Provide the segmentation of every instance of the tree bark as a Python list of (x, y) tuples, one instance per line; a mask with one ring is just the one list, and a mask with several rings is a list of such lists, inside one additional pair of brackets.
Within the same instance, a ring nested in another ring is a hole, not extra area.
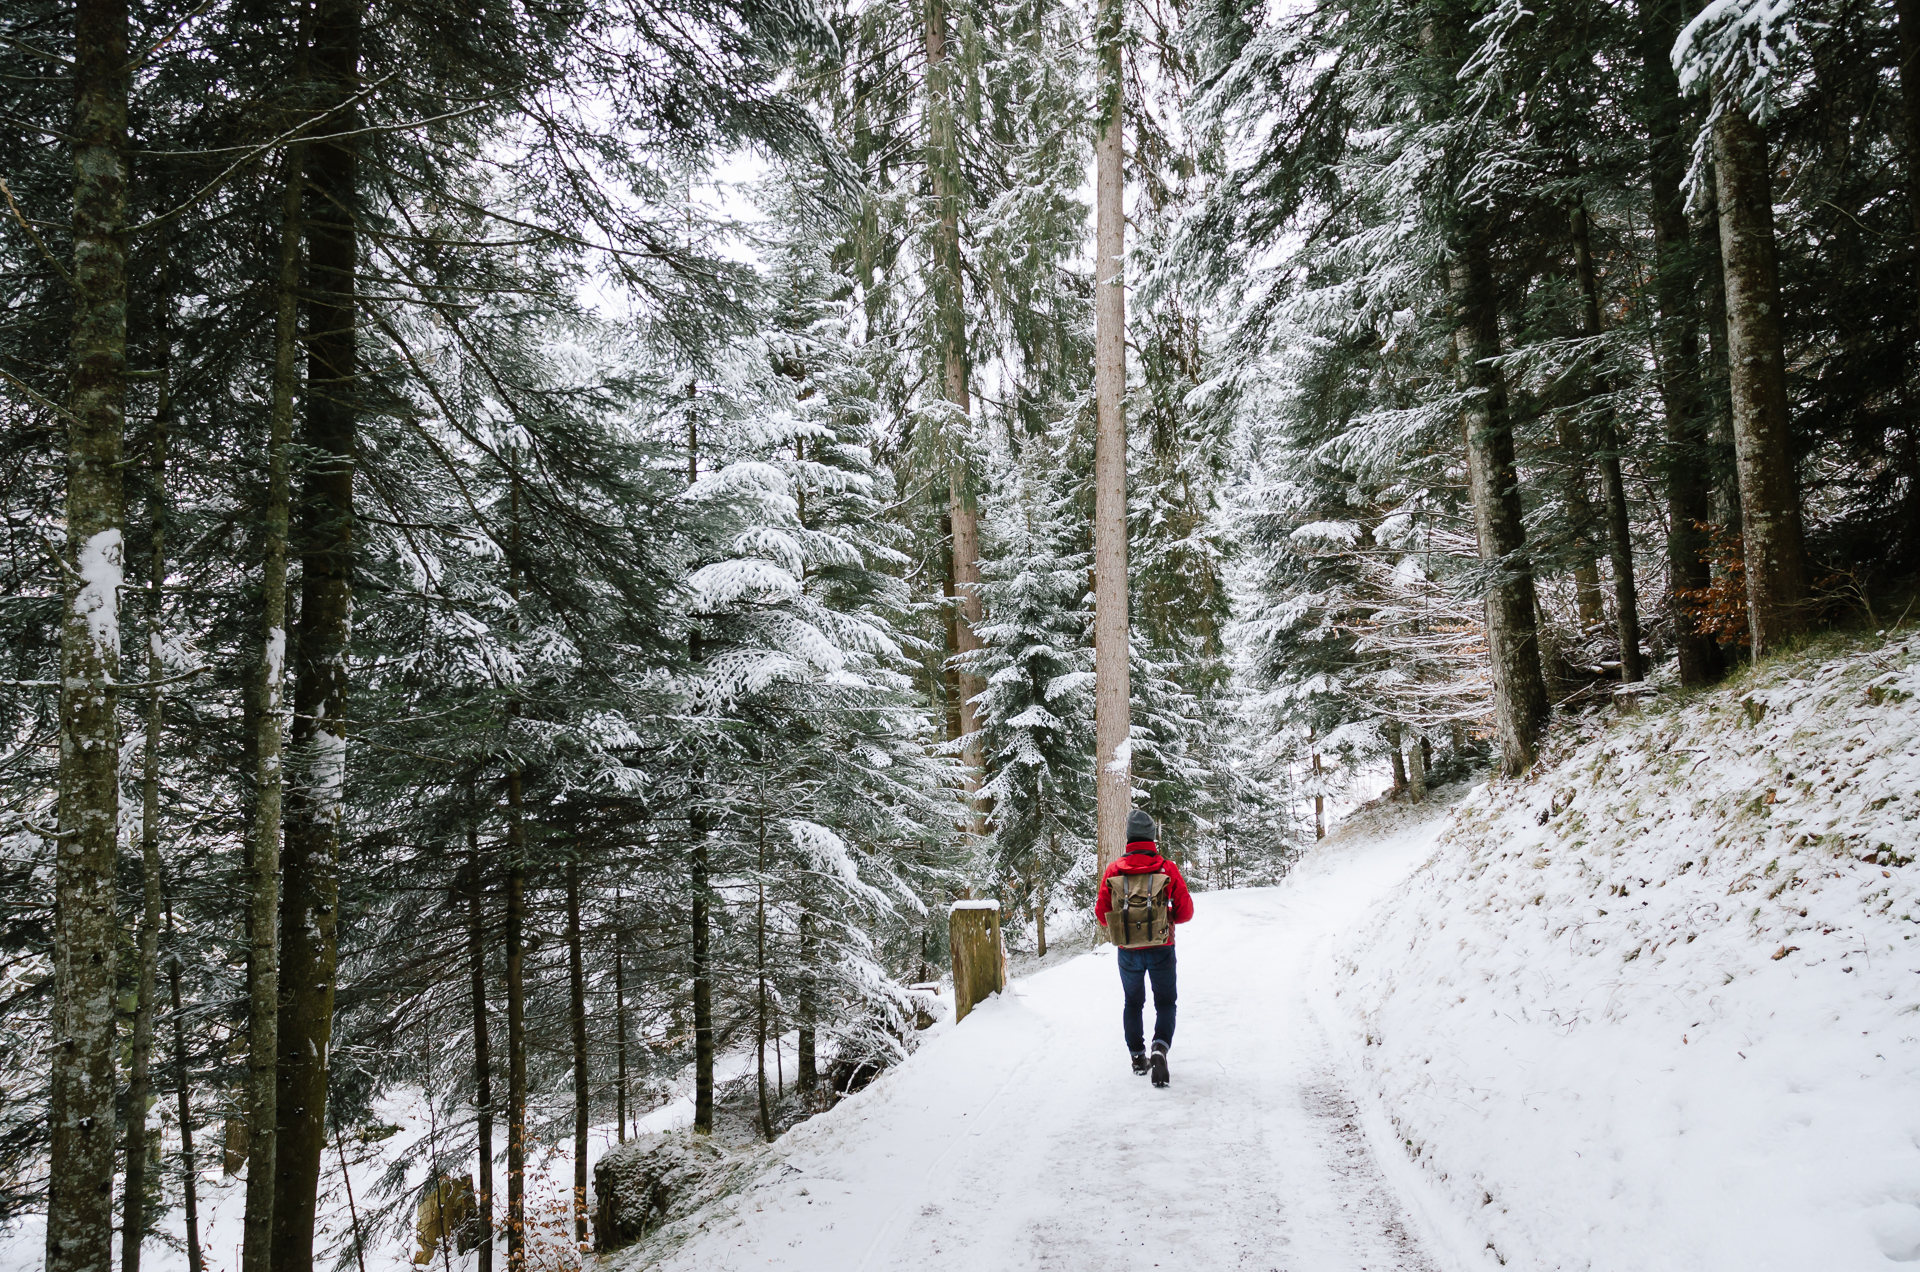
[(485, 955), (484, 869), (479, 842), (479, 829), (476, 824), (468, 830), (468, 957), (470, 978), (476, 1121), (477, 1193), (476, 1199), (478, 1230), (477, 1272), (493, 1272), (493, 1184), (492, 1173), (493, 1117), (491, 1059), (486, 990)]
[(1500, 337), (1492, 271), (1480, 213), (1467, 211), (1471, 222), (1456, 239), (1447, 271), (1459, 384), (1472, 394), (1462, 417), (1471, 498), (1481, 559), (1498, 563), (1499, 575), (1486, 598), (1487, 631), (1495, 684), (1496, 726), (1501, 745), (1503, 773), (1517, 777), (1533, 765), (1548, 709), (1537, 641), (1535, 586), (1527, 547), (1504, 376), (1491, 360), (1499, 355)]
[(1398, 722), (1390, 720), (1385, 723), (1384, 733), (1389, 746), (1393, 779), (1393, 790), (1397, 792), (1406, 789), (1408, 783), (1407, 772), (1401, 749), (1401, 728)]
[(1408, 783), (1411, 801), (1415, 803), (1423, 802), (1427, 792), (1427, 765), (1425, 752), (1426, 740), (1417, 736), (1407, 750)]
[(1316, 751), (1310, 758), (1315, 781), (1314, 805), (1315, 831), (1316, 840), (1324, 839), (1325, 835), (1324, 810), (1324, 797), (1319, 786), (1319, 780), (1323, 771), (1321, 755)]
[[(336, 966), (340, 852), (347, 749), (348, 654), (351, 629), (357, 388), (357, 138), (343, 136), (312, 144), (307, 156), (309, 198), (303, 220), (308, 252), (308, 363), (304, 426), (308, 462), (301, 503), (302, 581), (291, 750), (305, 771), (287, 792), (280, 923), (277, 1114), (271, 1262), (274, 1272), (310, 1272), (326, 1119)], [(312, 71), (329, 133), (355, 130), (362, 15), (359, 0), (320, 0), (313, 13)]]
[(1125, 387), (1125, 297), (1122, 259), (1125, 251), (1123, 93), (1121, 54), (1123, 7), (1119, 0), (1100, 0), (1096, 26), (1099, 104), (1095, 141), (1096, 172), (1095, 367), (1096, 424), (1094, 474), (1095, 667), (1097, 866), (1101, 872), (1124, 852), (1126, 819), (1131, 811), (1129, 593), (1127, 525)]
[[(1896, 0), (1900, 41), (1900, 81), (1904, 119), (1906, 183), (1914, 236), (1912, 247), (1914, 312), (1914, 329), (1907, 344), (1907, 382), (1911, 387), (1920, 371), (1920, 0)], [(1920, 544), (1920, 399), (1909, 397), (1904, 460), (1907, 473), (1906, 546), (1910, 552)]]
[(1665, 428), (1664, 470), (1668, 532), (1669, 611), (1673, 616), (1679, 677), (1684, 686), (1702, 686), (1717, 680), (1722, 669), (1719, 645), (1701, 632), (1671, 592), (1704, 590), (1711, 585), (1710, 539), (1700, 526), (1712, 520), (1708, 411), (1700, 380), (1699, 314), (1694, 290), (1697, 267), (1680, 187), (1687, 160), (1686, 142), (1681, 135), (1684, 115), (1670, 51), (1680, 29), (1679, 6), (1671, 0), (1639, 0), (1645, 117), (1648, 129), (1648, 171), (1655, 256), (1654, 286), (1657, 309), (1655, 343)]
[(998, 908), (993, 902), (962, 902), (949, 911), (949, 934), (955, 1001), (955, 1020), (958, 1024), (985, 998), (1004, 989), (1005, 956)]
[(1583, 632), (1599, 626), (1604, 620), (1604, 607), (1592, 537), (1592, 528), (1595, 522), (1588, 487), (1589, 475), (1587, 450), (1571, 412), (1561, 411), (1555, 414), (1556, 440), (1565, 462), (1565, 497), (1575, 542), (1575, 563), (1573, 572), (1578, 619)]
[(510, 1272), (519, 1272), (526, 1267), (525, 1230), (525, 1187), (527, 1100), (527, 1081), (524, 973), (525, 962), (526, 872), (522, 777), (518, 764), (510, 760), (507, 778), (508, 814), (508, 861), (506, 911), (506, 975), (509, 1064), (508, 1084), (507, 1207), (507, 1261)]
[(692, 950), (692, 1007), (694, 1020), (696, 1093), (693, 1130), (704, 1136), (712, 1132), (714, 1112), (714, 1068), (715, 1056), (710, 949), (710, 884), (707, 827), (703, 810), (695, 808), (690, 816), (692, 868), (691, 928)]
[[(956, 417), (947, 424), (955, 433), (949, 469), (948, 519), (951, 537), (952, 589), (956, 611), (953, 620), (952, 653), (964, 656), (982, 647), (975, 630), (984, 618), (980, 595), (978, 508), (970, 477), (967, 443), (971, 431), (968, 351), (959, 219), (961, 188), (949, 58), (946, 49), (948, 15), (945, 0), (927, 0), (925, 15), (928, 109), (928, 167), (938, 211), (930, 282), (942, 368), (943, 395)], [(974, 699), (985, 687), (979, 673), (956, 666), (954, 676), (960, 737), (974, 738), (980, 727)], [(978, 789), (983, 766), (978, 739), (964, 743), (962, 754), (970, 793)], [(976, 834), (982, 829), (975, 809)]]
[(768, 993), (767, 974), (765, 876), (767, 866), (764, 818), (764, 812), (760, 817), (758, 865), (760, 876), (756, 891), (756, 974), (757, 978), (756, 1029), (756, 1055), (758, 1098), (762, 1135), (767, 1142), (774, 1140), (765, 1061), (768, 1035)]
[[(204, 1272), (204, 1262), (200, 1242), (197, 1185), (197, 1162), (194, 1146), (188, 1058), (181, 981), (181, 964), (177, 953), (169, 962), (169, 976), (172, 1017), (172, 1038), (178, 1120), (180, 1125), (183, 1204), (188, 1272)], [(166, 918), (170, 937), (173, 930), (171, 906), (167, 906)]]
[(799, 973), (797, 1057), (796, 1087), (805, 1096), (811, 1096), (816, 1088), (818, 1079), (817, 1064), (816, 1015), (817, 1009), (813, 963), (815, 938), (812, 933), (812, 919), (803, 909), (799, 919)]
[(1748, 116), (1735, 95), (1716, 85), (1719, 113), (1712, 132), (1726, 296), (1730, 399), (1741, 507), (1750, 627), (1755, 658), (1762, 657), (1805, 628), (1806, 570), (1801, 516), (1789, 427), (1768, 149), (1764, 130)]
[(568, 960), (574, 1109), (574, 1231), (576, 1240), (584, 1250), (589, 1239), (587, 1194), (588, 1180), (588, 1131), (591, 1114), (586, 1019), (584, 956), (581, 933), (579, 868), (577, 854), (570, 851), (566, 867)]
[[(1613, 575), (1617, 632), (1620, 645), (1623, 683), (1637, 683), (1645, 680), (1645, 667), (1640, 642), (1636, 580), (1631, 548), (1631, 528), (1620, 459), (1617, 420), (1610, 406), (1599, 413), (1593, 438), (1599, 459), (1610, 560)], [(1576, 273), (1583, 300), (1583, 323), (1587, 337), (1596, 338), (1602, 333), (1597, 278), (1592, 254), (1589, 222), (1583, 201), (1577, 198), (1571, 212), (1571, 229)], [(1607, 395), (1611, 387), (1604, 375), (1595, 375), (1593, 385), (1596, 394)]]
[[(507, 849), (508, 853), (506, 978), (509, 1059), (507, 1253), (510, 1272), (522, 1272), (526, 1265), (526, 1147), (528, 1089), (524, 986), (527, 860), (523, 770), (515, 751), (513, 722), (521, 716), (522, 704), (516, 688), (505, 705), (504, 739), (507, 755)], [(512, 608), (508, 629), (516, 639), (520, 631), (520, 559), (522, 540), (520, 513), (520, 481), (512, 448), (508, 449), (509, 501), (508, 589)]]
[(945, 655), (941, 663), (940, 682), (944, 700), (944, 720), (948, 744), (957, 743), (965, 734), (960, 706), (963, 693), (955, 658), (960, 651), (958, 590), (955, 585), (953, 542), (953, 524), (950, 505), (948, 511), (941, 514), (940, 523), (943, 543), (942, 580), (944, 608)]
[(618, 1122), (617, 1141), (624, 1144), (627, 1136), (628, 1106), (628, 1042), (624, 984), (624, 947), (623, 910), (620, 893), (616, 890), (614, 910), (614, 938), (613, 961), (615, 996), (616, 1038), (616, 1110)]
[(254, 720), (255, 791), (249, 842), (247, 1003), (248, 1040), (246, 1118), (250, 1153), (245, 1204), (241, 1272), (272, 1272), (273, 1205), (277, 1178), (278, 922), (283, 802), (283, 741), (285, 721), (287, 559), (290, 524), (290, 454), (298, 353), (297, 315), (301, 233), (301, 150), (296, 145), (287, 152), (275, 321), (275, 359), (270, 406), (262, 577), (263, 625), (259, 692)]
[(171, 297), (161, 295), (158, 328), (160, 375), (152, 437), (150, 511), (148, 677), (142, 783), (141, 860), (143, 907), (139, 931), (136, 1008), (130, 1051), (122, 1241), (122, 1272), (139, 1272), (142, 1244), (147, 1225), (147, 1171), (149, 1144), (146, 1111), (151, 1098), (151, 1063), (160, 928), (162, 920), (160, 833), (160, 755), (163, 727), (163, 637), (166, 511), (166, 463), (170, 411), (170, 326), (166, 316)]
[(68, 404), (65, 581), (61, 640), (58, 805), (53, 963), (55, 982), (49, 1123), (50, 1136), (45, 1272), (109, 1272), (112, 1256), (115, 1120), (116, 863), (119, 816), (117, 697), (125, 511), (121, 463), (127, 387), (127, 170), (128, 20), (125, 0), (78, 0), (75, 10), (71, 382)]

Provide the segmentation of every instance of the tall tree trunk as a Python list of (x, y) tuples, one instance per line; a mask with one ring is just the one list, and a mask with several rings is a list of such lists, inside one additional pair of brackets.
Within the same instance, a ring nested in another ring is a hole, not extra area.
[[(982, 647), (975, 630), (984, 618), (980, 593), (978, 506), (970, 477), (967, 442), (971, 432), (968, 352), (964, 295), (964, 265), (960, 244), (960, 170), (953, 110), (950, 62), (946, 48), (948, 15), (945, 0), (927, 0), (925, 12), (928, 109), (928, 167), (938, 212), (930, 283), (942, 366), (944, 396), (954, 415), (946, 425), (954, 434), (949, 471), (948, 523), (950, 528), (952, 591), (956, 612), (952, 620), (952, 653), (964, 656)], [(977, 671), (954, 668), (960, 737), (974, 737), (980, 727), (974, 699), (985, 687)], [(982, 770), (980, 747), (977, 740), (966, 742), (962, 753), (970, 791), (977, 790)], [(975, 832), (982, 829), (975, 809)]]
[[(1681, 135), (1685, 116), (1670, 53), (1680, 28), (1680, 9), (1674, 0), (1639, 0), (1644, 111), (1648, 129), (1648, 172), (1655, 256), (1654, 284), (1658, 315), (1654, 334), (1665, 428), (1664, 472), (1668, 529), (1667, 548), (1670, 590), (1699, 592), (1711, 585), (1710, 540), (1700, 526), (1712, 519), (1708, 412), (1700, 381), (1699, 314), (1694, 291), (1697, 266), (1680, 187), (1687, 160), (1686, 141)], [(1700, 686), (1716, 681), (1722, 669), (1718, 643), (1699, 631), (1689, 612), (1671, 594), (1667, 603), (1674, 623), (1679, 679), (1684, 686)]]
[(1555, 414), (1556, 441), (1565, 465), (1565, 497), (1575, 542), (1575, 563), (1573, 571), (1578, 619), (1583, 632), (1598, 626), (1604, 621), (1604, 607), (1591, 530), (1595, 521), (1588, 489), (1589, 474), (1587, 449), (1571, 412), (1561, 411)]
[(1423, 802), (1427, 791), (1427, 758), (1425, 752), (1427, 744), (1424, 738), (1416, 737), (1407, 749), (1408, 782), (1411, 801), (1415, 803)]
[(508, 811), (508, 838), (506, 978), (509, 1063), (508, 1086), (507, 1205), (506, 1221), (508, 1267), (514, 1272), (525, 1268), (525, 1189), (527, 1086), (524, 974), (525, 957), (526, 874), (522, 779), (518, 765), (510, 761), (507, 779)]
[(136, 1009), (130, 1054), (123, 1203), (122, 1272), (138, 1272), (147, 1219), (149, 1141), (146, 1114), (151, 1098), (151, 1064), (159, 939), (162, 914), (160, 836), (160, 759), (163, 725), (163, 640), (166, 510), (166, 465), (170, 412), (170, 326), (167, 309), (172, 300), (162, 292), (158, 314), (159, 378), (152, 440), (150, 510), (148, 677), (142, 783), (141, 852), (143, 910), (139, 933)]
[(1472, 394), (1462, 416), (1471, 498), (1481, 559), (1499, 562), (1499, 575), (1485, 601), (1488, 639), (1494, 673), (1496, 720), (1504, 772), (1515, 777), (1533, 765), (1548, 709), (1537, 641), (1535, 586), (1526, 540), (1504, 376), (1492, 361), (1500, 352), (1498, 313), (1482, 213), (1465, 211), (1471, 222), (1455, 240), (1448, 275), (1459, 383)]
[(108, 1272), (112, 1258), (115, 1097), (116, 865), (119, 816), (117, 697), (125, 510), (121, 462), (126, 405), (128, 16), (125, 0), (76, 0), (73, 56), (74, 104), (73, 316), (68, 428), (64, 605), (61, 634), (58, 835), (55, 872), (54, 1006), (49, 1117), (50, 1137), (45, 1272)]
[[(1617, 632), (1621, 651), (1622, 681), (1635, 684), (1645, 679), (1645, 667), (1640, 642), (1636, 581), (1631, 546), (1631, 530), (1620, 456), (1617, 419), (1610, 406), (1599, 413), (1593, 437), (1599, 460), (1610, 560), (1613, 575)], [(1586, 336), (1596, 338), (1602, 333), (1596, 268), (1593, 261), (1589, 221), (1583, 200), (1576, 198), (1570, 215), (1576, 273), (1583, 300), (1583, 320)], [(1597, 394), (1608, 394), (1611, 386), (1603, 375), (1595, 375), (1593, 386)]]
[[(204, 1272), (204, 1261), (200, 1242), (197, 1179), (197, 1162), (193, 1140), (193, 1128), (188, 1059), (181, 980), (181, 961), (176, 952), (169, 962), (169, 977), (172, 1020), (172, 1042), (177, 1114), (180, 1126), (183, 1205), (188, 1272)], [(166, 918), (170, 941), (173, 933), (171, 904), (167, 907)]]
[(953, 523), (949, 510), (942, 513), (940, 520), (943, 549), (943, 590), (945, 629), (944, 657), (941, 664), (941, 684), (944, 697), (946, 737), (950, 744), (957, 742), (965, 733), (960, 705), (964, 695), (955, 659), (960, 650), (959, 623), (959, 600), (955, 582), (953, 543)]
[(756, 1029), (756, 1055), (759, 1110), (763, 1138), (771, 1143), (773, 1139), (766, 1067), (766, 1052), (768, 1033), (768, 986), (767, 981), (765, 875), (766, 869), (766, 849), (764, 816), (760, 816), (758, 865), (761, 877), (757, 884), (756, 911), (756, 974), (757, 978)]
[(616, 890), (614, 910), (614, 957), (613, 961), (615, 996), (616, 1040), (616, 1086), (617, 1138), (620, 1143), (626, 1142), (628, 1114), (628, 1041), (624, 983), (624, 947), (623, 910), (620, 893)]
[[(339, 865), (347, 750), (348, 653), (351, 627), (357, 391), (357, 138), (313, 142), (307, 156), (309, 198), (303, 220), (308, 252), (308, 363), (304, 426), (308, 462), (301, 504), (302, 573), (291, 750), (306, 771), (286, 793), (287, 820), (282, 865), (279, 1043), (271, 1264), (275, 1272), (310, 1272), (326, 1119), (338, 935)], [(359, 0), (320, 0), (313, 12), (312, 72), (328, 134), (355, 130), (362, 16)]]
[(1708, 337), (1707, 392), (1709, 425), (1708, 434), (1713, 513), (1712, 521), (1738, 536), (1742, 530), (1731, 406), (1725, 273), (1720, 248), (1720, 220), (1715, 183), (1708, 182), (1705, 194), (1705, 222), (1696, 249), (1703, 249), (1706, 323)]
[(1129, 595), (1127, 528), (1125, 386), (1125, 297), (1122, 259), (1125, 249), (1123, 91), (1121, 64), (1124, 7), (1121, 0), (1099, 0), (1095, 39), (1099, 69), (1096, 135), (1095, 401), (1096, 413), (1094, 476), (1095, 664), (1097, 863), (1101, 872), (1124, 852), (1126, 820), (1131, 809)]
[(1911, 277), (1914, 328), (1907, 343), (1906, 381), (1910, 395), (1903, 457), (1907, 476), (1906, 547), (1910, 553), (1920, 545), (1920, 391), (1914, 384), (1920, 377), (1920, 0), (1897, 0), (1900, 47), (1900, 77), (1905, 133), (1905, 173), (1914, 237), (1912, 248), (1913, 273)]
[(1716, 84), (1719, 113), (1712, 132), (1726, 293), (1730, 396), (1741, 505), (1749, 615), (1754, 656), (1763, 657), (1805, 627), (1806, 569), (1800, 507), (1790, 439), (1768, 148), (1764, 130), (1750, 118), (1735, 95)]
[(799, 972), (797, 1058), (796, 1086), (804, 1097), (811, 1097), (817, 1086), (816, 1014), (817, 1010), (813, 964), (815, 939), (812, 932), (812, 918), (804, 911), (804, 898), (799, 919)]
[(1325, 837), (1324, 810), (1324, 797), (1318, 784), (1323, 771), (1321, 755), (1317, 751), (1312, 754), (1311, 761), (1315, 782), (1314, 804), (1315, 830), (1316, 841)]
[(471, 992), (472, 1040), (476, 1119), (477, 1195), (476, 1199), (478, 1227), (477, 1272), (492, 1272), (493, 1256), (493, 1117), (491, 1059), (485, 973), (485, 878), (477, 824), (468, 829), (468, 957)]
[(288, 150), (284, 182), (275, 323), (275, 357), (270, 406), (262, 579), (263, 624), (259, 690), (254, 718), (255, 791), (249, 842), (247, 1007), (248, 1039), (246, 1117), (249, 1151), (241, 1272), (272, 1272), (273, 1205), (276, 1189), (277, 1127), (278, 921), (283, 801), (283, 741), (285, 721), (287, 563), (291, 499), (290, 454), (298, 353), (297, 315), (301, 233), (301, 147)]
[[(505, 743), (507, 754), (507, 930), (506, 975), (509, 1063), (508, 1086), (508, 1142), (507, 1253), (510, 1272), (523, 1272), (526, 1266), (526, 1149), (528, 1085), (524, 987), (527, 861), (523, 770), (516, 754), (513, 722), (521, 716), (522, 702), (515, 690), (505, 706)], [(509, 448), (509, 513), (508, 588), (513, 610), (508, 626), (514, 637), (519, 635), (521, 525), (520, 518), (520, 480)]]
[(1407, 773), (1401, 749), (1401, 725), (1396, 721), (1388, 720), (1385, 725), (1384, 732), (1389, 746), (1393, 779), (1393, 788), (1395, 792), (1403, 791), (1407, 785)]
[(692, 1005), (695, 1041), (695, 1110), (693, 1128), (696, 1134), (710, 1134), (714, 1123), (714, 1066), (715, 1056), (710, 948), (710, 889), (708, 836), (704, 810), (695, 807), (690, 816), (692, 869), (691, 876)]
[(591, 1115), (586, 1018), (584, 958), (580, 916), (580, 886), (577, 854), (570, 851), (566, 868), (568, 961), (574, 1109), (574, 1184), (573, 1195), (575, 1239), (577, 1243), (585, 1243), (589, 1239), (587, 1197), (588, 1175), (588, 1131)]

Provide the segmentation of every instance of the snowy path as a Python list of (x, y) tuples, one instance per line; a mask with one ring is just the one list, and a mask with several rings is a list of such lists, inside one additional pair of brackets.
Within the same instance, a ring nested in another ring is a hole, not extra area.
[(1286, 1272), (1438, 1272), (1446, 1263), (1433, 1257), (1375, 1162), (1333, 1052), (1309, 1002), (1321, 978), (1313, 970), (1323, 938), (1356, 920), (1367, 902), (1424, 858), (1432, 822), (1389, 840), (1333, 850), (1284, 888), (1198, 895), (1196, 920), (1179, 931), (1181, 1011), (1170, 1089), (1158, 1092), (1128, 1070), (1119, 1029), (1120, 990), (1111, 951), (1092, 953), (1021, 980), (864, 1094), (790, 1135), (777, 1151), (785, 1167), (706, 1218), (708, 1227), (657, 1267), (881, 1272), (888, 1269), (1079, 1272), (1233, 1269)]

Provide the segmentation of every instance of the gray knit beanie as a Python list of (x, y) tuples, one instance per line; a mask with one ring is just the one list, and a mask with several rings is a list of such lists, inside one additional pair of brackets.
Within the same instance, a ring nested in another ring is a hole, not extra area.
[(1127, 820), (1125, 838), (1127, 843), (1146, 841), (1157, 842), (1158, 833), (1156, 824), (1151, 816), (1142, 810), (1135, 809), (1131, 811)]

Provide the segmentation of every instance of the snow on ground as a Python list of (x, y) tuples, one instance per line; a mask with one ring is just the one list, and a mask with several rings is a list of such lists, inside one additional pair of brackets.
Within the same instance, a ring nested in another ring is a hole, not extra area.
[(1913, 861), (1920, 828), (1920, 638), (1873, 650), (1776, 661), (1755, 678), (1628, 721), (1567, 730), (1558, 764), (1534, 780), (1482, 787), (1459, 808), (1430, 866), (1399, 887), (1346, 936), (1322, 1015), (1424, 1178), (1492, 1257), (1519, 1268), (1842, 1272), (1920, 1260), (1920, 947)]
[[(1571, 1272), (1847, 1272), (1920, 1261), (1920, 981), (1914, 861), (1920, 836), (1920, 639), (1869, 650), (1777, 661), (1748, 680), (1633, 719), (1563, 722), (1534, 779), (1479, 787), (1455, 808), (1374, 804), (1349, 817), (1279, 888), (1198, 894), (1196, 921), (1180, 930), (1181, 1021), (1169, 1091), (1130, 1074), (1118, 1030), (1119, 988), (1110, 951), (1051, 957), (960, 1024), (938, 1023), (912, 1058), (726, 1174), (749, 1182), (608, 1261), (604, 1270), (1010, 1271), (1458, 1272), (1498, 1266)], [(392, 1101), (381, 1112), (403, 1132), (350, 1155), (356, 1196), (434, 1129), (417, 1110)], [(242, 1198), (237, 1180), (203, 1192), (210, 1270), (231, 1272)], [(571, 1162), (556, 1151), (529, 1173), (536, 1210), (562, 1215)], [(38, 1266), (42, 1229), (32, 1220), (0, 1236), (0, 1270)], [(412, 1248), (389, 1230), (368, 1236), (368, 1272), (398, 1272)], [(350, 1228), (332, 1152), (323, 1222), (336, 1240)], [(534, 1264), (542, 1272), (573, 1262), (559, 1230)], [(644, 1120), (656, 1132), (689, 1120), (684, 1099)], [(178, 1272), (185, 1257), (154, 1242), (148, 1266)]]
[(1430, 853), (1432, 813), (1404, 818), (1386, 837), (1331, 839), (1322, 859), (1340, 866), (1306, 872), (1284, 888), (1198, 895), (1196, 920), (1179, 931), (1181, 1006), (1171, 1088), (1159, 1092), (1129, 1070), (1119, 1027), (1120, 989), (1110, 949), (1080, 956), (1021, 979), (959, 1024), (938, 1026), (915, 1055), (863, 1091), (765, 1148), (766, 1166), (754, 1182), (612, 1259), (608, 1272), (752, 1268), (863, 1272), (900, 1268), (1076, 1271), (1250, 1269), (1266, 1272), (1433, 1272), (1453, 1266), (1454, 1224), (1432, 1222), (1416, 1194), (1411, 1207), (1376, 1167), (1364, 1123), (1307, 1000), (1308, 967), (1331, 934), (1349, 927), (1369, 902)]

